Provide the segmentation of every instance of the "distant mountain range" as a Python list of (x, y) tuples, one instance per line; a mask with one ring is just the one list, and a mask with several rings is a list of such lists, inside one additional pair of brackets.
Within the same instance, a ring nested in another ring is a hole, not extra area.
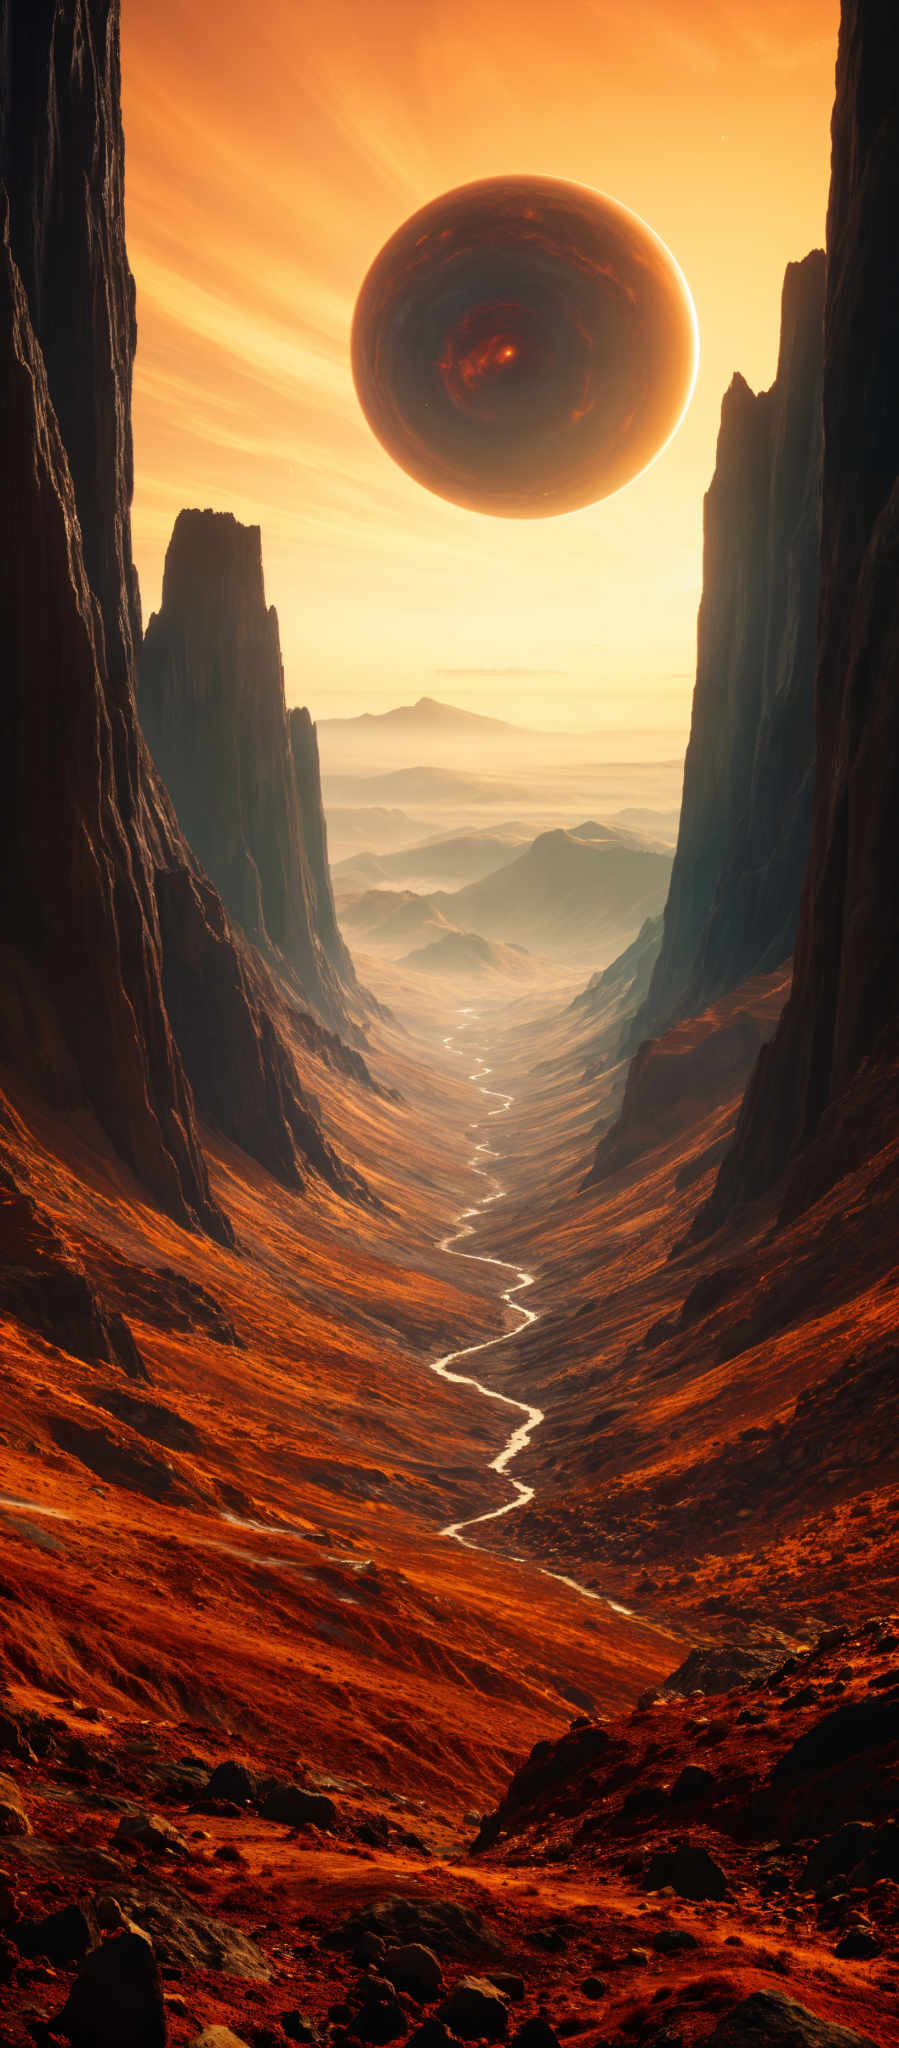
[[(574, 829), (545, 831), (523, 848), (492, 842), (498, 861), (488, 874), (455, 890), (418, 891), (368, 885), (370, 872), (383, 863), (349, 864), (345, 882), (364, 881), (360, 894), (342, 896), (341, 921), (358, 941), (396, 955), (414, 943), (419, 950), (443, 940), (476, 937), (555, 958), (590, 959), (598, 965), (633, 939), (645, 919), (657, 916), (664, 904), (671, 868), (671, 855), (629, 833), (589, 821)], [(446, 946), (436, 958), (408, 964), (448, 967), (461, 951)], [(445, 856), (452, 842), (443, 841), (433, 850), (439, 858)], [(463, 837), (462, 846), (468, 853), (472, 841)]]
[(494, 873), (451, 894), (434, 894), (430, 902), (457, 925), (488, 937), (558, 957), (594, 955), (598, 964), (633, 939), (645, 919), (659, 914), (665, 902), (671, 869), (671, 856), (640, 844), (634, 837), (592, 823), (575, 831), (555, 830), (540, 834), (524, 852)]
[(383, 713), (364, 713), (353, 717), (319, 720), (320, 733), (340, 737), (416, 737), (423, 733), (441, 732), (470, 735), (491, 733), (502, 736), (531, 734), (531, 730), (512, 723), (462, 709), (424, 695), (411, 705), (400, 706)]

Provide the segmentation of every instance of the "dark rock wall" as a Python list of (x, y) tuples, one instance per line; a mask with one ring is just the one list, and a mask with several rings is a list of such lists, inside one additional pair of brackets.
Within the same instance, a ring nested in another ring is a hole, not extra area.
[(811, 850), (802, 901), (791, 998), (772, 1044), (763, 1051), (743, 1106), (733, 1151), (723, 1166), (708, 1220), (772, 1184), (791, 1154), (816, 1138), (830, 1158), (819, 1162), (816, 1189), (846, 1166), (839, 1125), (850, 1125), (853, 1082), (877, 1104), (870, 1129), (856, 1119), (850, 1147), (874, 1147), (895, 1104), (894, 1066), (899, 1045), (899, 362), (899, 267), (896, 260), (896, 224), (899, 219), (899, 14), (893, 0), (844, 0), (834, 114), (825, 338), (822, 581), (816, 697), (816, 788)]
[(326, 955), (343, 981), (355, 983), (355, 973), (350, 955), (341, 935), (337, 920), (327, 848), (327, 835), (322, 789), (317, 731), (307, 708), (295, 707), (289, 714), (292, 759), (304, 850), (313, 892), (317, 934)]
[[(319, 929), (319, 887), (310, 866), (300, 810), (285, 696), (277, 614), (265, 604), (260, 528), (243, 526), (229, 513), (185, 509), (177, 518), (166, 557), (161, 608), (149, 621), (139, 663), (139, 712), (150, 750), (173, 801), (180, 826), (230, 912), (257, 946), (274, 949), (296, 971), (306, 998), (333, 1021), (341, 1021), (344, 1006), (339, 980)], [(307, 822), (311, 839), (325, 840), (321, 815)], [(330, 893), (325, 861), (323, 871), (326, 903)]]
[[(133, 688), (139, 605), (129, 537), (132, 476), (130, 397), (135, 335), (134, 290), (125, 252), (118, 0), (0, 0), (0, 184), (4, 191), (0, 284), (0, 431), (4, 456), (0, 543), (0, 628), (4, 653), (0, 691), (0, 940), (4, 953), (0, 1057), (57, 1100), (89, 1100), (109, 1137), (156, 1200), (172, 1214), (227, 1236), (228, 1226), (210, 1196), (190, 1084), (205, 1092), (215, 1071), (220, 1128), (294, 1183), (302, 1177), (304, 1154), (296, 1134), (308, 1119), (293, 1062), (267, 1010), (265, 985), (240, 948), (182, 836), (140, 735)], [(197, 987), (195, 962), (213, 941), (230, 966), (207, 992)], [(262, 1067), (268, 1111), (251, 1143), (243, 1106), (247, 1092), (258, 1098), (257, 1068)], [(168, 902), (180, 884), (182, 916), (160, 928), (158, 896)], [(177, 1045), (169, 1017), (177, 1001), (193, 1023)]]
[(703, 594), (699, 618), (697, 675), (678, 844), (664, 919), (663, 942), (649, 992), (628, 1036), (631, 1047), (681, 1017), (695, 1015), (749, 977), (772, 969), (791, 953), (810, 833), (814, 746), (813, 693), (818, 595), (824, 256), (815, 251), (785, 274), (778, 374), (772, 389), (756, 396), (738, 375), (724, 399), (715, 475), (705, 500)]

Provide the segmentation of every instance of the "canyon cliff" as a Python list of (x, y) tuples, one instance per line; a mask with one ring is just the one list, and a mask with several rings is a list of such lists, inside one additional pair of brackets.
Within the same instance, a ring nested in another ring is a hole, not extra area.
[(791, 997), (773, 1043), (762, 1052), (741, 1112), (733, 1151), (726, 1159), (705, 1221), (716, 1222), (738, 1202), (767, 1190), (793, 1155), (805, 1151), (786, 1204), (802, 1206), (885, 1142), (894, 1113), (899, 995), (899, 838), (899, 695), (899, 289), (895, 261), (895, 224), (899, 210), (899, 21), (892, 0), (845, 0), (839, 48), (829, 215), (825, 344), (821, 610), (816, 695), (816, 788), (810, 860), (802, 900)]
[[(293, 970), (306, 1000), (334, 1024), (346, 1021), (339, 970), (353, 976), (345, 948), (341, 954), (328, 876), (320, 786), (301, 747), (300, 774), (296, 770), (285, 698), (277, 613), (265, 601), (260, 528), (244, 526), (228, 513), (185, 509), (178, 516), (166, 556), (161, 609), (150, 618), (139, 662), (139, 711), (145, 738), (174, 804), (180, 826), (231, 914), (256, 946)], [(329, 933), (326, 947), (319, 924), (323, 910)]]
[(289, 711), (290, 745), (304, 851), (312, 888), (318, 939), (329, 961), (346, 986), (356, 983), (353, 963), (338, 926), (328, 854), (325, 815), (323, 802), (317, 729), (306, 707), (295, 707)]
[(813, 695), (818, 591), (824, 255), (817, 250), (785, 273), (778, 369), (772, 389), (755, 395), (738, 375), (724, 398), (715, 474), (705, 499), (703, 589), (698, 628), (698, 660), (678, 844), (665, 913), (662, 945), (648, 993), (627, 1036), (630, 1050), (677, 1019), (697, 1015), (749, 977), (774, 970), (791, 952), (809, 841), (814, 757)]
[(164, 1210), (226, 1238), (230, 1227), (210, 1194), (195, 1108), (286, 1182), (298, 1183), (309, 1160), (334, 1179), (341, 1171), (310, 1114), (261, 969), (240, 943), (180, 831), (138, 729), (134, 684), (141, 615), (129, 533), (132, 471), (130, 396), (136, 333), (134, 288), (125, 251), (118, 7), (107, 0), (20, 0), (4, 7), (0, 59), (0, 185), (4, 189), (0, 265), (0, 409), (5, 466), (0, 562), (0, 613), (6, 657), (2, 706), (0, 941), (4, 952), (0, 1053), (15, 1088), (26, 1082), (59, 1107), (91, 1106), (107, 1137)]

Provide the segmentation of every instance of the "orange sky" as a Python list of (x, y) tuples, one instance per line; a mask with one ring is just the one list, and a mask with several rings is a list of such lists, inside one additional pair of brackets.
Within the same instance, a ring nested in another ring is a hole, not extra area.
[[(721, 394), (737, 366), (757, 388), (773, 377), (784, 264), (823, 240), (838, 0), (435, 0), (123, 0), (128, 245), (138, 288), (134, 537), (146, 614), (158, 603), (164, 550), (179, 507), (209, 504), (262, 526), (268, 598), (279, 608), (289, 702), (308, 701), (315, 717), (381, 708), (426, 693), (537, 725), (685, 728), (689, 714), (700, 568), (701, 497), (712, 470)], [(615, 498), (562, 519), (508, 522), (465, 512), (426, 493), (396, 468), (368, 431), (353, 394), (347, 345), (355, 293), (379, 245), (412, 210), (451, 185), (502, 172), (540, 171), (598, 186), (646, 217), (682, 263), (698, 309), (702, 356), (694, 404), (678, 436), (651, 470)]]

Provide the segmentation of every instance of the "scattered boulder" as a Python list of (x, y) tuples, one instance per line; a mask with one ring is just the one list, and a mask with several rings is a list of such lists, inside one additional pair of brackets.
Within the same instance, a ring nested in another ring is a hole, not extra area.
[(13, 1780), (4, 1775), (0, 1775), (0, 1836), (23, 1837), (29, 1835), (32, 1831), (18, 1787)]
[(708, 2048), (874, 2048), (870, 2040), (839, 2024), (822, 2020), (804, 2007), (777, 1993), (757, 1992), (752, 1994), (720, 2021), (708, 2044)]
[(647, 1890), (658, 1891), (670, 1886), (680, 1897), (698, 1902), (723, 1899), (727, 1891), (727, 1878), (722, 1868), (704, 1848), (684, 1842), (671, 1851), (657, 1851), (651, 1858), (646, 1879)]
[(440, 1963), (432, 1950), (419, 1943), (410, 1943), (388, 1950), (382, 1963), (383, 1975), (396, 1989), (407, 1993), (420, 2003), (429, 2003), (442, 1988), (443, 1975)]
[(149, 1933), (162, 1966), (183, 1970), (220, 1972), (232, 1977), (258, 1983), (268, 1982), (271, 1974), (266, 1958), (256, 1943), (240, 1926), (218, 1919), (184, 1897), (173, 1893), (129, 1888), (124, 1897), (125, 1911)]
[(316, 1826), (326, 1832), (332, 1831), (337, 1821), (337, 1811), (333, 1800), (326, 1794), (309, 1792), (298, 1786), (281, 1786), (271, 1790), (262, 1803), (260, 1810), (262, 1819), (290, 1826)]
[(717, 1779), (711, 1771), (699, 1765), (688, 1764), (682, 1770), (671, 1788), (670, 1799), (674, 1804), (691, 1804), (709, 1798), (717, 1788)]
[(539, 2014), (526, 2020), (513, 2036), (512, 2048), (560, 2048), (559, 2036), (544, 2015)]
[(694, 1648), (684, 1661), (664, 1683), (661, 1689), (664, 1694), (675, 1694), (686, 1697), (695, 1692), (714, 1695), (729, 1691), (754, 1679), (764, 1677), (778, 1662), (778, 1650), (747, 1649), (726, 1644), (703, 1648)]
[(295, 2010), (281, 2015), (281, 2028), (286, 2039), (293, 2042), (305, 2044), (316, 2044), (320, 2038), (318, 2026), (309, 2016)]
[(221, 1762), (213, 1770), (205, 1787), (205, 1797), (211, 1800), (232, 1802), (240, 1806), (248, 1805), (256, 1794), (256, 1781), (247, 1767), (238, 1761), (228, 1759)]
[(459, 2039), (497, 2041), (504, 2037), (508, 2028), (508, 2005), (501, 1992), (488, 1979), (465, 1976), (460, 1980), (438, 2008), (438, 2016)]
[(122, 1816), (113, 1838), (117, 1845), (138, 1847), (156, 1855), (184, 1856), (189, 1854), (188, 1845), (170, 1824), (155, 1814), (138, 1813)]
[(375, 2048), (379, 2048), (406, 2035), (408, 2028), (406, 2015), (388, 1979), (373, 1975), (363, 1982), (361, 2009), (349, 2020), (347, 2031), (354, 2038)]
[(879, 1832), (873, 1823), (849, 1822), (816, 1843), (810, 1852), (800, 1879), (800, 1884), (816, 1891), (835, 1877), (848, 1875), (860, 1863)]
[(166, 2048), (167, 2028), (162, 1988), (152, 1944), (143, 1931), (130, 1925), (88, 1952), (60, 2016), (54, 2023), (55, 2030), (67, 2036), (73, 2048)]
[(869, 1961), (883, 1953), (883, 1944), (871, 1926), (854, 1926), (849, 1928), (837, 1944), (835, 1951), (837, 1958), (860, 1961)]
[(525, 1985), (523, 1977), (519, 1973), (500, 1969), (486, 1972), (487, 1979), (512, 2003), (517, 2003), (525, 1998)]
[(63, 1967), (80, 1962), (96, 1942), (98, 1928), (93, 1916), (89, 1915), (78, 1904), (71, 1904), (50, 1914), (40, 1921), (22, 1920), (14, 1928), (13, 1937), (21, 1954), (30, 1957), (43, 1957), (56, 1966)]
[(497, 1943), (481, 1916), (473, 1910), (459, 1906), (455, 1901), (433, 1897), (412, 1899), (389, 1893), (353, 1914), (328, 1937), (326, 1945), (338, 1949), (350, 1949), (359, 1961), (358, 1944), (366, 1932), (378, 1937), (388, 1946), (419, 1942), (431, 1949), (439, 1956), (480, 1957), (497, 1953)]
[(799, 1737), (774, 1767), (773, 1781), (790, 1782), (841, 1766), (860, 1754), (871, 1752), (899, 1741), (899, 1687), (893, 1693), (880, 1698), (848, 1702), (816, 1722)]
[(443, 2022), (436, 2018), (428, 2017), (410, 2035), (406, 2048), (455, 2048), (454, 2039)]
[(657, 1954), (670, 1955), (697, 1949), (699, 1945), (697, 1937), (686, 1928), (662, 1928), (653, 1936), (652, 1947)]
[(582, 1994), (589, 1999), (596, 2000), (605, 1996), (608, 1986), (606, 1980), (592, 1974), (583, 1980), (581, 1987)]
[(386, 1952), (386, 1944), (383, 1938), (367, 1929), (362, 1929), (359, 1933), (352, 1951), (354, 1961), (361, 1966), (381, 1966)]

